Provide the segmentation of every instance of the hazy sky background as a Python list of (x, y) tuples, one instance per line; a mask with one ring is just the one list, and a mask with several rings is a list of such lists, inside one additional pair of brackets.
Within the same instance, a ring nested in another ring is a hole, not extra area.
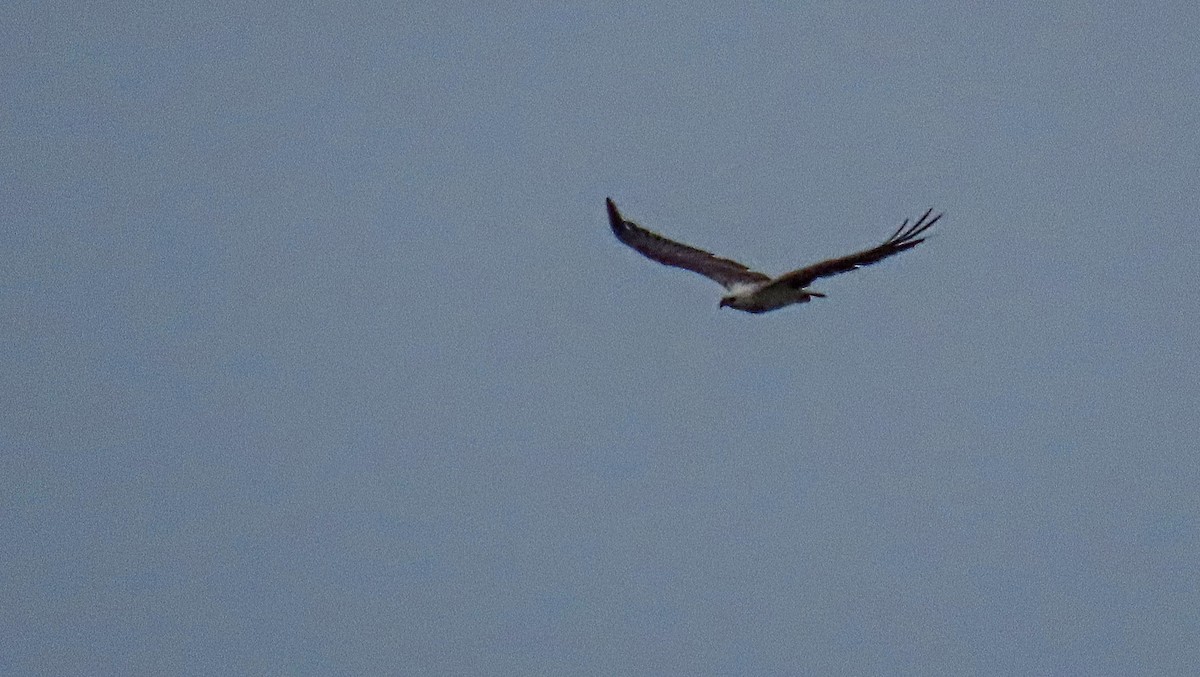
[[(773, 674), (1188, 675), (1200, 664), (1200, 351), (1200, 197), (1200, 10), (1194, 2), (625, 3), (528, 3), (518, 10), (477, 3), (89, 3), (14, 1), (0, 7), (0, 674), (290, 674), (630, 675)], [(615, 242), (604, 219), (606, 195), (642, 225), (773, 273), (873, 244), (930, 206), (947, 213), (927, 244), (881, 265), (817, 284), (830, 298), (758, 317), (716, 307), (721, 288), (699, 276), (658, 266)]]

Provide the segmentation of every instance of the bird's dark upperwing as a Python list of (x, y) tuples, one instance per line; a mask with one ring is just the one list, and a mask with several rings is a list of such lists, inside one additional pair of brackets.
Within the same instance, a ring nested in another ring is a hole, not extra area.
[(766, 288), (782, 286), (794, 289), (800, 289), (806, 287), (818, 278), (828, 277), (857, 269), (864, 266), (873, 264), (920, 244), (925, 238), (919, 236), (931, 227), (941, 218), (942, 214), (932, 215), (932, 208), (910, 226), (907, 218), (888, 239), (878, 246), (843, 257), (826, 260), (780, 276)]
[(668, 239), (623, 218), (610, 197), (606, 201), (609, 220), (613, 232), (619, 240), (648, 258), (665, 265), (686, 269), (703, 275), (728, 288), (738, 284), (759, 284), (770, 279), (767, 275), (754, 271), (735, 261), (717, 257), (710, 253)]

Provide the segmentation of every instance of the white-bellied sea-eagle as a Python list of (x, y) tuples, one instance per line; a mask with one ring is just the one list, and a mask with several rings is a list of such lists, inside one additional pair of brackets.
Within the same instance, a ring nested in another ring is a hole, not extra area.
[(825, 297), (823, 293), (810, 289), (808, 285), (820, 278), (836, 275), (878, 262), (920, 244), (925, 238), (920, 236), (941, 218), (942, 214), (933, 215), (932, 208), (910, 225), (908, 218), (881, 244), (846, 256), (825, 260), (774, 278), (748, 268), (743, 264), (673, 241), (623, 218), (610, 197), (606, 202), (611, 229), (619, 240), (648, 258), (665, 265), (686, 269), (708, 277), (725, 287), (728, 293), (720, 299), (720, 307), (730, 307), (750, 313), (763, 313), (797, 303), (807, 303), (814, 297)]

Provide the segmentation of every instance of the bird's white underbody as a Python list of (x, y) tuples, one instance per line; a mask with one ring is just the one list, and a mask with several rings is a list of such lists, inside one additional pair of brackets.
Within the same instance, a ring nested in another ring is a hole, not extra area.
[(773, 289), (763, 289), (763, 287), (769, 287), (769, 283), (756, 286), (743, 286), (735, 290), (721, 299), (720, 307), (729, 307), (755, 314), (767, 312), (798, 303), (808, 303), (814, 296), (821, 297), (825, 295), (810, 289), (804, 288), (797, 290), (780, 287)]

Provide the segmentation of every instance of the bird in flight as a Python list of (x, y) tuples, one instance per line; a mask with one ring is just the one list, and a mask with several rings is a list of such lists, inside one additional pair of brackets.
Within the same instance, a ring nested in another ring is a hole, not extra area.
[(774, 278), (748, 268), (743, 264), (673, 241), (623, 218), (612, 199), (608, 198), (606, 202), (611, 229), (619, 240), (648, 258), (668, 266), (678, 267), (701, 274), (724, 286), (728, 293), (721, 298), (719, 307), (729, 307), (751, 313), (764, 313), (794, 304), (808, 302), (814, 297), (822, 298), (826, 295), (807, 287), (815, 280), (843, 273), (876, 263), (920, 244), (925, 238), (920, 236), (941, 218), (942, 214), (932, 215), (932, 208), (910, 225), (908, 218), (881, 244), (846, 256), (825, 260)]

